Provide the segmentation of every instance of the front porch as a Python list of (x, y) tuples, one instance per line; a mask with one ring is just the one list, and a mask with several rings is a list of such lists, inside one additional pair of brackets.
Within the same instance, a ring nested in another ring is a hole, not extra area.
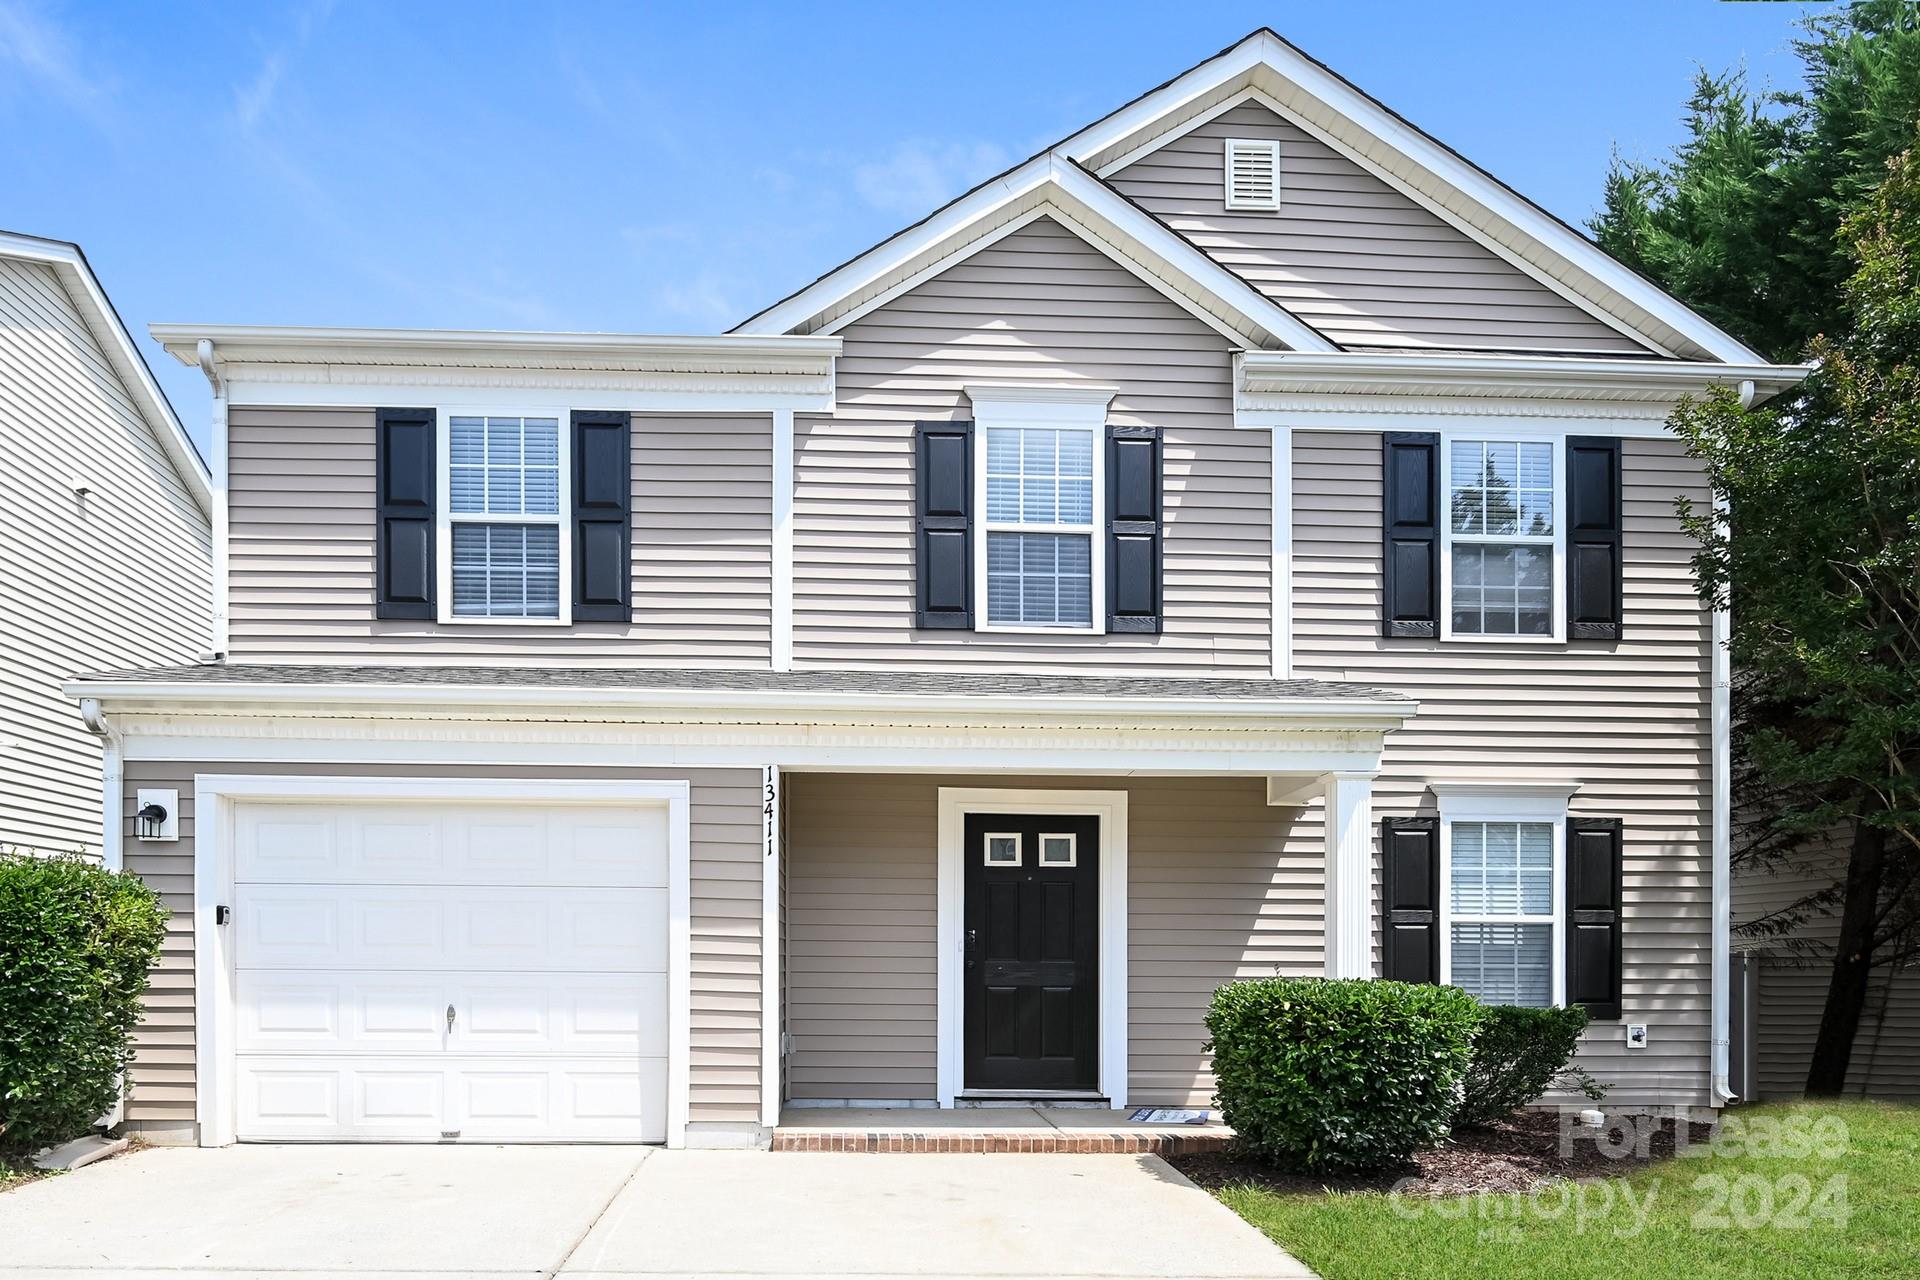
[(922, 1108), (789, 1107), (784, 1110), (770, 1140), (773, 1151), (897, 1153), (1149, 1154), (1163, 1157), (1221, 1150), (1234, 1135), (1212, 1112), (1206, 1124), (1134, 1122), (1129, 1111), (1095, 1107), (1000, 1107)]

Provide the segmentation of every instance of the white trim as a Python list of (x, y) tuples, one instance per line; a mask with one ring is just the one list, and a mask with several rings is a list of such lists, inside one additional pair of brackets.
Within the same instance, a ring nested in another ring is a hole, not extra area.
[(1325, 856), (1324, 883), (1324, 951), (1325, 975), (1330, 978), (1369, 978), (1373, 976), (1373, 842), (1371, 796), (1373, 773), (1332, 773), (1325, 779), (1323, 825)]
[(1128, 1086), (1128, 793), (1122, 790), (1071, 790), (943, 787), (939, 789), (936, 954), (936, 1096), (939, 1107), (952, 1108), (962, 1091), (963, 1003), (964, 819), (970, 813), (1040, 813), (1095, 817), (1099, 821), (1100, 1033), (1098, 1090), (1114, 1108), (1126, 1107)]
[[(1443, 428), (1439, 433), (1439, 496), (1440, 640), (1445, 643), (1469, 644), (1562, 644), (1566, 642), (1566, 562), (1567, 550), (1564, 436), (1545, 436), (1492, 424), (1477, 427)], [(1453, 530), (1451, 515), (1451, 457), (1454, 444), (1479, 442), (1539, 444), (1550, 448), (1553, 491), (1552, 571), (1550, 581), (1549, 634), (1456, 633), (1453, 626), (1453, 549), (1456, 538), (1468, 545), (1548, 545), (1534, 535), (1459, 535)]]
[(1333, 352), (1335, 345), (1063, 155), (1042, 153), (978, 188), (918, 224), (889, 238), (797, 293), (755, 315), (733, 331), (742, 335), (778, 334), (804, 329), (830, 334), (913, 285), (993, 242), (989, 235), (1009, 233), (1004, 223), (1053, 216), (1156, 288), (1259, 345), (1279, 344), (1301, 351)]
[[(468, 413), (442, 404), (436, 408), (436, 521), (435, 536), (437, 608), (439, 624), (460, 626), (565, 627), (572, 625), (573, 566), (572, 424), (570, 408), (497, 407)], [(451, 417), (496, 417), (521, 419), (523, 444), (526, 418), (554, 419), (558, 458), (556, 511), (550, 515), (531, 513), (454, 513), (451, 508)], [(456, 524), (488, 524), (549, 525), (556, 530), (558, 564), (556, 617), (461, 615), (454, 613), (453, 530)]]
[(0, 256), (44, 265), (54, 272), (117, 375), (137, 410), (201, 512), (212, 515), (212, 492), (207, 468), (78, 244), (0, 230)]
[[(967, 391), (974, 408), (973, 509), (979, 513), (980, 532), (972, 544), (976, 630), (985, 633), (1102, 635), (1106, 633), (1106, 540), (1104, 536), (1106, 496), (1106, 415), (1114, 390), (1106, 387), (1072, 388), (967, 384)], [(1088, 523), (1028, 523), (989, 520), (988, 435), (992, 430), (1012, 428), (1086, 432), (1090, 440), (1091, 514)], [(992, 532), (1083, 535), (1088, 541), (1090, 571), (1088, 618), (1085, 626), (995, 622), (991, 619), (988, 544)]]
[[(1755, 353), (1549, 215), (1265, 28), (1063, 141), (1055, 149), (1101, 170), (1124, 153), (1142, 153), (1173, 131), (1163, 123), (1204, 112), (1239, 85), (1259, 87), (1261, 79), (1282, 93), (1297, 94), (1391, 154), (1361, 157), (1350, 143), (1342, 148), (1372, 171), (1396, 171), (1424, 205), (1448, 209), (1483, 229), (1476, 239), (1501, 243), (1517, 254), (1524, 247), (1539, 269), (1558, 279), (1564, 272), (1591, 281), (1591, 289), (1564, 282), (1580, 296), (1604, 290), (1718, 359), (1759, 361)], [(1330, 138), (1329, 121), (1305, 119), (1320, 114), (1286, 107), (1286, 116)], [(1599, 297), (1586, 305), (1612, 311)], [(1457, 201), (1492, 224), (1455, 207)]]
[(608, 802), (667, 803), (669, 823), (669, 1049), (667, 1095), (667, 1146), (685, 1146), (689, 1099), (690, 1027), (690, 785), (684, 781), (594, 781), (538, 779), (242, 774), (200, 774), (195, 777), (194, 924), (195, 998), (195, 1104), (200, 1146), (225, 1146), (235, 1141), (234, 1001), (230, 925), (215, 924), (218, 906), (233, 902), (233, 846), (237, 803), (252, 800), (324, 799), (337, 801), (464, 800), (473, 803), (603, 803)]
[[(1717, 1106), (1737, 1100), (1729, 1079), (1731, 1071), (1731, 779), (1730, 610), (1714, 609), (1711, 620), (1711, 683), (1711, 955), (1710, 982), (1711, 1004), (1711, 1101)], [(1724, 499), (1715, 498), (1716, 518), (1724, 522), (1728, 516)]]
[[(1224, 209), (1231, 211), (1275, 212), (1281, 208), (1281, 159), (1279, 141), (1271, 139), (1226, 138), (1223, 149), (1223, 167)], [(1270, 168), (1270, 193), (1264, 197), (1250, 196), (1238, 190), (1235, 173), (1235, 161), (1242, 156), (1263, 157)]]
[(795, 445), (794, 412), (790, 409), (776, 409), (773, 414), (771, 570), (771, 623), (770, 664), (774, 671), (789, 671), (793, 665), (794, 612), (794, 524), (793, 520)]
[(1293, 664), (1293, 433), (1290, 427), (1276, 425), (1270, 429), (1270, 508), (1271, 512), (1270, 607), (1270, 650), (1272, 679), (1291, 679)]
[(210, 645), (213, 655), (224, 656), (229, 646), (230, 622), (230, 442), (228, 388), (212, 344), (204, 341), (197, 346), (198, 363), (211, 389), (211, 565), (211, 591)]
[[(1452, 923), (1513, 923), (1548, 924), (1551, 929), (1551, 982), (1549, 1003), (1555, 1007), (1566, 1004), (1566, 844), (1569, 800), (1580, 783), (1511, 783), (1459, 781), (1429, 784), (1439, 801), (1440, 823), (1438, 914), (1439, 984), (1451, 985)], [(1551, 823), (1552, 900), (1549, 914), (1455, 914), (1452, 907), (1451, 877), (1453, 827), (1456, 822), (1505, 824), (1520, 823)]]
[(780, 907), (780, 872), (785, 853), (783, 845), (781, 774), (778, 765), (767, 765), (763, 773), (763, 842), (760, 952), (761, 966), (761, 1094), (760, 1123), (765, 1126), (777, 1125), (782, 1101), (780, 1047), (785, 1028), (782, 1019), (782, 945)]

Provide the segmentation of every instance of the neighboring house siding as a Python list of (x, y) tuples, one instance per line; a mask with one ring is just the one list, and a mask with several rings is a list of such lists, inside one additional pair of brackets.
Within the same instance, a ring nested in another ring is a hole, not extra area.
[(54, 271), (37, 263), (0, 258), (0, 537), (0, 845), (99, 852), (101, 841), (101, 748), (59, 686), (77, 674), (107, 669), (191, 662), (210, 648), (210, 525)]
[(936, 1094), (935, 952), (938, 791), (942, 786), (1122, 790), (1129, 795), (1129, 1101), (1145, 1104), (1210, 1106), (1213, 1084), (1203, 1052), (1204, 1014), (1216, 986), (1234, 979), (1322, 972), (1322, 852), (1298, 810), (1268, 807), (1262, 778), (1041, 778), (994, 775), (923, 776), (789, 773), (784, 782), (787, 800), (787, 980), (792, 1050), (787, 1072), (795, 1099), (931, 1100)]
[[(1588, 313), (1331, 148), (1258, 103), (1244, 103), (1109, 175), (1112, 185), (1332, 340), (1344, 345), (1646, 353), (1646, 348)], [(1281, 208), (1276, 212), (1225, 209), (1224, 141), (1229, 137), (1279, 141)]]
[[(1762, 1099), (1801, 1096), (1831, 981), (1833, 944), (1838, 932), (1837, 907), (1834, 912), (1811, 915), (1785, 938), (1736, 940), (1749, 956), (1751, 980), (1758, 982), (1758, 1015), (1755, 1039), (1757, 1095)], [(1920, 1100), (1920, 966), (1874, 970), (1849, 1063), (1846, 1092), (1866, 1096)], [(1736, 874), (1733, 887), (1733, 913), (1735, 929), (1788, 908), (1809, 894), (1844, 879), (1847, 849), (1843, 843), (1829, 854), (1811, 853), (1802, 865), (1773, 872), (1746, 869)]]
[(563, 629), (375, 619), (374, 410), (233, 408), (230, 416), (230, 657), (245, 662), (433, 663), (468, 662), (762, 667), (769, 661), (771, 629), (772, 428), (767, 416), (634, 415), (631, 447), (633, 623), (582, 623)]
[[(1263, 674), (1269, 669), (1270, 535), (1268, 504), (1270, 460), (1266, 433), (1233, 429), (1229, 345), (1226, 339), (1051, 219), (1041, 218), (846, 326), (838, 369), (839, 408), (832, 417), (801, 417), (796, 428), (794, 647), (798, 666), (904, 665), (1118, 673)], [(913, 425), (918, 420), (965, 419), (972, 414), (962, 384), (997, 380), (1117, 386), (1108, 422), (1160, 426), (1165, 440), (1165, 633), (1161, 635), (1014, 635), (913, 629)]]
[(1694, 594), (1689, 562), (1692, 546), (1677, 522), (1675, 498), (1709, 501), (1704, 475), (1676, 440), (1627, 440), (1623, 459), (1625, 519), (1624, 638), (1616, 644), (1512, 645), (1385, 639), (1380, 635), (1382, 483), (1381, 438), (1377, 433), (1299, 432), (1294, 436), (1294, 672), (1301, 677), (1351, 681), (1406, 693), (1421, 703), (1416, 719), (1388, 737), (1374, 804), (1374, 818), (1433, 811), (1428, 782), (1435, 779), (1579, 781), (1572, 814), (1618, 817), (1625, 823), (1624, 1019), (1649, 1024), (1649, 1047), (1628, 1052), (1620, 1023), (1598, 1023), (1587, 1035), (1580, 1061), (1613, 1088), (1610, 1102), (1707, 1104), (1711, 1006), (1710, 618)]
[(137, 1032), (127, 1107), (128, 1122), (161, 1138), (191, 1140), (194, 1122), (194, 989), (193, 870), (197, 774), (276, 774), (465, 777), (687, 779), (691, 784), (691, 994), (690, 1123), (756, 1123), (760, 1113), (760, 894), (762, 867), (761, 773), (750, 769), (681, 769), (348, 765), (137, 760), (125, 765), (127, 813), (137, 787), (168, 787), (180, 791), (179, 841), (165, 844), (136, 841), (129, 823), (125, 832), (126, 866), (158, 889), (173, 915), (146, 1004), (148, 1014)]

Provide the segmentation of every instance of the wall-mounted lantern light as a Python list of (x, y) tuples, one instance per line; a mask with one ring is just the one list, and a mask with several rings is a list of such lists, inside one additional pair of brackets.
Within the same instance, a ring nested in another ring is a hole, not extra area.
[(136, 794), (136, 804), (133, 815), (134, 835), (142, 841), (172, 841), (178, 839), (178, 792), (170, 789), (141, 789)]

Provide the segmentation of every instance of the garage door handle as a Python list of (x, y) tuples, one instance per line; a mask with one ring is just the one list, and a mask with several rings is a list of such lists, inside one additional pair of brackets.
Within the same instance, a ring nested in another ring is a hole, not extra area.
[(449, 1033), (453, 1030), (456, 1016), (455, 1007), (450, 1003), (446, 1009), (446, 1026)]

